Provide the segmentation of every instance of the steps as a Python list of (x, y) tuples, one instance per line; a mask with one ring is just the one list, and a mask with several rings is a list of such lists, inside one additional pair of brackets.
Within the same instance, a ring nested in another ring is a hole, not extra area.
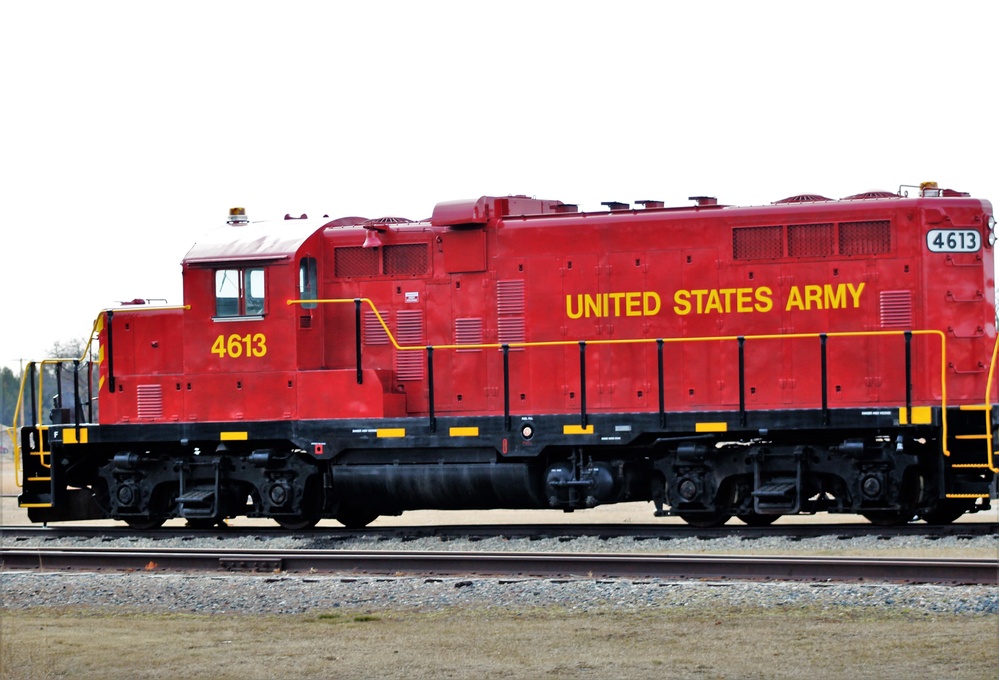
[(951, 431), (961, 433), (951, 435), (948, 449), (950, 458), (945, 463), (953, 473), (949, 484), (946, 499), (967, 499), (990, 498), (988, 484), (975, 471), (986, 471), (999, 472), (999, 467), (995, 456), (992, 426), (992, 404), (961, 405), (959, 415), (951, 422)]
[(22, 429), (22, 439), (20, 446), (22, 469), (22, 492), (18, 499), (19, 506), (29, 508), (52, 508), (54, 501), (54, 487), (52, 475), (50, 452), (48, 448), (48, 426)]

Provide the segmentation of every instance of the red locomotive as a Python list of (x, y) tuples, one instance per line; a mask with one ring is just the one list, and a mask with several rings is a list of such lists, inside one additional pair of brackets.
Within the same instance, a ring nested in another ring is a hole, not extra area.
[[(716, 525), (736, 516), (750, 524), (767, 524), (781, 515), (818, 512), (859, 513), (877, 523), (944, 522), (989, 506), (994, 475), (996, 329), (993, 270), (994, 219), (991, 203), (927, 183), (915, 194), (873, 192), (835, 200), (808, 194), (757, 207), (731, 207), (701, 196), (689, 207), (665, 207), (662, 202), (606, 203), (607, 211), (586, 214), (563, 202), (514, 196), (439, 203), (429, 220), (341, 218), (251, 222), (235, 208), (227, 224), (194, 245), (183, 261), (184, 305), (172, 308), (135, 304), (104, 311), (97, 320), (99, 384), (89, 396), (83, 376), (62, 391), (50, 425), (40, 424), (41, 404), (31, 398), (32, 425), (22, 429), (23, 504), (34, 522), (110, 517), (146, 528), (178, 516), (207, 526), (237, 515), (273, 518), (284, 527), (304, 527), (329, 517), (352, 527), (411, 509), (555, 508), (567, 511), (622, 501), (653, 501), (658, 515), (678, 515), (693, 525)], [(87, 407), (99, 399), (97, 423)]]

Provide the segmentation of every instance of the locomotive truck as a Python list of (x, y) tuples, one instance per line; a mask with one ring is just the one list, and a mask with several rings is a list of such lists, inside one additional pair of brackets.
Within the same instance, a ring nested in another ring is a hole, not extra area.
[[(576, 205), (518, 195), (438, 203), (429, 219), (293, 217), (267, 222), (249, 221), (243, 208), (193, 246), (183, 260), (183, 305), (170, 307), (135, 302), (100, 312), (92, 333), (95, 361), (59, 358), (30, 364), (24, 374), (22, 408), (31, 423), (20, 430), (21, 503), (33, 522), (109, 518), (150, 529), (173, 517), (206, 527), (236, 516), (266, 517), (295, 530), (331, 517), (351, 528), (412, 509), (548, 508), (571, 511), (617, 502), (651, 501), (656, 516), (676, 515), (694, 526), (713, 526), (735, 517), (751, 525), (767, 524), (784, 514), (857, 513), (880, 525), (920, 519), (941, 524), (990, 506), (996, 472), (994, 218), (990, 202), (927, 183), (838, 199), (802, 194), (761, 206), (731, 207), (704, 195), (679, 208), (651, 200), (604, 203), (605, 211), (581, 212)], [(59, 385), (54, 409), (44, 414), (40, 375), (55, 370)]]

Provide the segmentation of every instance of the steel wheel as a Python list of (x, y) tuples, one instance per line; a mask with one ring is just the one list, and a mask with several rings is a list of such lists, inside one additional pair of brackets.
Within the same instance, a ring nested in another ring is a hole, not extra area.
[(334, 517), (335, 519), (349, 529), (358, 529), (366, 526), (378, 518), (379, 514), (376, 512), (347, 507), (340, 507)]
[(911, 521), (915, 516), (914, 510), (908, 508), (904, 508), (899, 510), (872, 511), (861, 513), (868, 521), (877, 526), (884, 526), (886, 527), (903, 525)]
[(130, 528), (141, 531), (146, 530), (152, 530), (161, 527), (164, 523), (166, 518), (162, 517), (131, 518), (122, 518)]
[(299, 515), (297, 516), (273, 517), (275, 522), (284, 529), (291, 531), (298, 531), (313, 528), (318, 522), (320, 518), (317, 516), (306, 517)]
[(964, 499), (942, 499), (934, 503), (932, 507), (928, 510), (919, 514), (920, 519), (931, 525), (945, 525), (953, 522), (973, 507), (974, 501), (968, 501)]

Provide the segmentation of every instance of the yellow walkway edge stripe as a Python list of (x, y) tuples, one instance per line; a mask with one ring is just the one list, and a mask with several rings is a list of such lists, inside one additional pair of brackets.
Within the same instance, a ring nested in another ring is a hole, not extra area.
[(918, 424), (932, 424), (932, 408), (927, 406), (917, 406), (910, 409), (903, 407), (899, 409), (899, 425)]
[(78, 440), (76, 430), (74, 427), (69, 427), (63, 430), (63, 444), (88, 444), (88, 430), (84, 428), (80, 428), (80, 435)]

